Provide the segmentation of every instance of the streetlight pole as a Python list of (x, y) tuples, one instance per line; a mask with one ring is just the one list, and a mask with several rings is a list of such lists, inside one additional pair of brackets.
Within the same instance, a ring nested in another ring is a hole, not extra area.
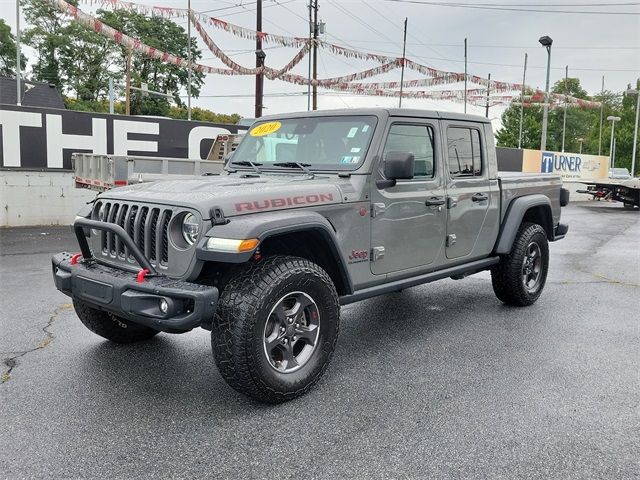
[(543, 111), (543, 118), (541, 142), (541, 150), (546, 150), (548, 116), (549, 98), (550, 65), (551, 57), (551, 48), (553, 41), (549, 36), (544, 36), (539, 39), (539, 43), (545, 47), (548, 53), (546, 77), (545, 96)]
[(584, 138), (580, 138), (576, 139), (579, 141), (579, 154), (583, 154), (582, 153)]
[(615, 162), (614, 136), (615, 126), (615, 122), (620, 121), (622, 117), (612, 116), (608, 116), (606, 120), (611, 121), (612, 125), (611, 133), (610, 148), (610, 168), (614, 168)]
[(636, 104), (636, 110), (634, 132), (634, 137), (632, 151), (631, 177), (635, 177), (635, 166), (637, 145), (638, 129), (639, 118), (640, 108), (640, 92), (636, 89), (629, 89), (626, 94), (636, 95), (637, 99)]
[(17, 96), (17, 106), (21, 106), (21, 43), (20, 20), (20, 7), (19, 0), (16, 0), (16, 74)]
[(565, 144), (566, 122), (567, 114), (568, 92), (568, 66), (566, 66), (565, 75), (565, 101), (563, 117), (562, 143), (562, 152), (565, 153)]

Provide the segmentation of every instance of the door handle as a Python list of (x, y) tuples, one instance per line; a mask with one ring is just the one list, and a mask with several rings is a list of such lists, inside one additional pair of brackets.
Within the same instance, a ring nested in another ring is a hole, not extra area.
[(445, 200), (444, 197), (443, 197), (434, 196), (429, 198), (425, 201), (425, 205), (428, 206), (440, 206), (445, 204)]
[(472, 201), (476, 202), (480, 202), (488, 200), (488, 195), (483, 193), (477, 193), (472, 196)]

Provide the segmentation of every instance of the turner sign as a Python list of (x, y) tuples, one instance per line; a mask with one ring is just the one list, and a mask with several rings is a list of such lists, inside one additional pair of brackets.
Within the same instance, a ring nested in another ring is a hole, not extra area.
[(18, 107), (10, 105), (0, 105), (0, 167), (23, 169), (44, 169), (71, 170), (71, 153), (76, 152), (85, 152), (99, 154), (130, 155), (205, 159), (216, 135), (226, 133), (237, 133), (238, 125), (216, 124), (205, 122), (192, 122), (162, 118), (136, 117), (40, 108)]
[(560, 174), (564, 180), (579, 180), (606, 179), (608, 175), (608, 171), (609, 157), (603, 156), (587, 155), (563, 152), (553, 152), (524, 149), (523, 153), (522, 172), (549, 173), (553, 173)]

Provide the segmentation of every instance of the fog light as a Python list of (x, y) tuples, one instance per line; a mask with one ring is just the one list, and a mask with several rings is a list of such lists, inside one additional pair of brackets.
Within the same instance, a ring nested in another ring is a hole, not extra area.
[(164, 298), (160, 300), (159, 304), (159, 308), (161, 312), (161, 313), (165, 314), (168, 312), (169, 306), (167, 301)]

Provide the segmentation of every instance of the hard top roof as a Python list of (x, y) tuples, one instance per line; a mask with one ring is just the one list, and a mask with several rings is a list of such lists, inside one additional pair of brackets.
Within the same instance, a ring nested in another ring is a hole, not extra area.
[(462, 120), (486, 123), (490, 123), (490, 120), (484, 117), (476, 115), (442, 111), (416, 109), (394, 108), (355, 108), (351, 109), (320, 110), (296, 112), (277, 114), (261, 117), (255, 121), (261, 121), (286, 118), (297, 118), (313, 116), (352, 115), (374, 115), (378, 117), (384, 117), (388, 116), (399, 117), (428, 118), (437, 118), (445, 120)]

